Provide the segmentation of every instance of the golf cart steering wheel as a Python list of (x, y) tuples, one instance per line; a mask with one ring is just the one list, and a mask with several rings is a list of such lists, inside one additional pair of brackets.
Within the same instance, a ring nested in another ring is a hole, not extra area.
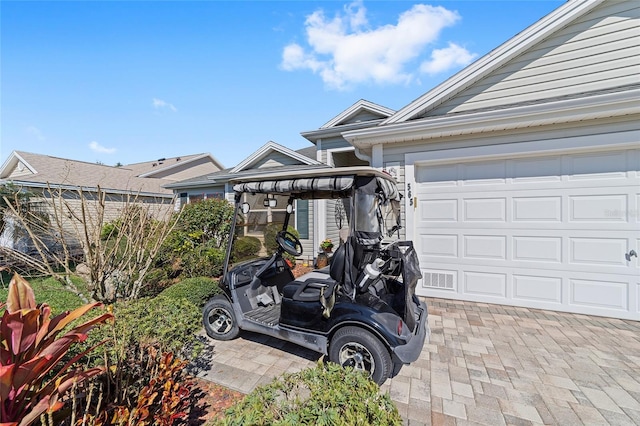
[(298, 256), (302, 255), (303, 251), (302, 245), (297, 237), (291, 233), (287, 231), (279, 231), (276, 236), (276, 240), (280, 248), (290, 255), (294, 256)]

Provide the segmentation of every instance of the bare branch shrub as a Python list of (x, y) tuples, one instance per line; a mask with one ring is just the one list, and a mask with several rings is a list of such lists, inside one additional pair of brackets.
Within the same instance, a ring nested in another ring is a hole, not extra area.
[(0, 248), (4, 256), (41, 274), (55, 277), (71, 291), (79, 293), (69, 278), (76, 273), (75, 265), (83, 261), (93, 299), (109, 303), (119, 298), (128, 299), (139, 297), (145, 275), (153, 265), (154, 260), (164, 240), (177, 221), (169, 219), (173, 213), (173, 200), (152, 198), (138, 193), (118, 194), (108, 193), (99, 187), (93, 190), (86, 190), (82, 188), (70, 189), (49, 186), (43, 193), (40, 200), (47, 214), (37, 213), (19, 207), (5, 199), (7, 207), (5, 214), (28, 235), (30, 247), (28, 251)]

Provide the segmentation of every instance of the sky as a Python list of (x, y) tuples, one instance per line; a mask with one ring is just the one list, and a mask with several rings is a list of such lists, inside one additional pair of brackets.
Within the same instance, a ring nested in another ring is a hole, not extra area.
[(565, 0), (509, 1), (298, 1), (23, 1), (1, 0), (0, 5), (0, 165), (16, 150), (109, 165), (126, 164), (208, 152), (226, 167), (233, 167), (270, 141), (298, 150), (312, 145), (300, 133), (317, 129), (362, 98), (397, 111), (563, 4)]

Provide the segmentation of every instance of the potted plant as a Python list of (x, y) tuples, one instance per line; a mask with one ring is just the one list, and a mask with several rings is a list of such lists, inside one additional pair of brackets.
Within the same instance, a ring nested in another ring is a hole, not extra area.
[(325, 253), (329, 253), (331, 252), (334, 245), (331, 239), (327, 238), (328, 239), (323, 240), (320, 245), (321, 250), (325, 252)]

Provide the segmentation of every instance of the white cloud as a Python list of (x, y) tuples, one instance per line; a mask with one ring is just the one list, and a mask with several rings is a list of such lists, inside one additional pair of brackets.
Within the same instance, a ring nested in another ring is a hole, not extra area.
[[(423, 55), (427, 46), (436, 42), (444, 28), (454, 25), (460, 18), (457, 12), (448, 10), (443, 7), (418, 4), (400, 15), (396, 25), (386, 25), (370, 29), (362, 0), (357, 0), (344, 7), (344, 12), (337, 14), (331, 19), (327, 18), (322, 10), (318, 10), (307, 17), (305, 24), (307, 48), (295, 43), (287, 45), (283, 50), (281, 66), (286, 71), (306, 69), (319, 74), (327, 86), (334, 89), (345, 89), (356, 84), (364, 83), (389, 84), (405, 84), (413, 80), (418, 71), (410, 69), (411, 63)], [(458, 51), (451, 50), (451, 44), (448, 49), (450, 66), (459, 66), (472, 55), (461, 47)]]
[(423, 62), (420, 67), (421, 72), (433, 75), (455, 67), (464, 67), (473, 61), (478, 55), (471, 53), (462, 47), (451, 42), (447, 48), (437, 49), (432, 51), (430, 60)]
[(168, 109), (174, 112), (178, 112), (177, 111), (176, 107), (172, 104), (165, 101), (157, 98), (153, 98), (152, 101), (152, 106), (156, 109), (158, 110), (163, 109)]
[(90, 149), (95, 152), (98, 153), (111, 154), (116, 152), (116, 148), (107, 148), (101, 145), (97, 142), (93, 141), (89, 143), (89, 145)]
[(28, 134), (29, 134), (33, 136), (39, 141), (43, 141), (46, 139), (45, 138), (41, 131), (37, 127), (33, 126), (29, 126), (25, 129)]

